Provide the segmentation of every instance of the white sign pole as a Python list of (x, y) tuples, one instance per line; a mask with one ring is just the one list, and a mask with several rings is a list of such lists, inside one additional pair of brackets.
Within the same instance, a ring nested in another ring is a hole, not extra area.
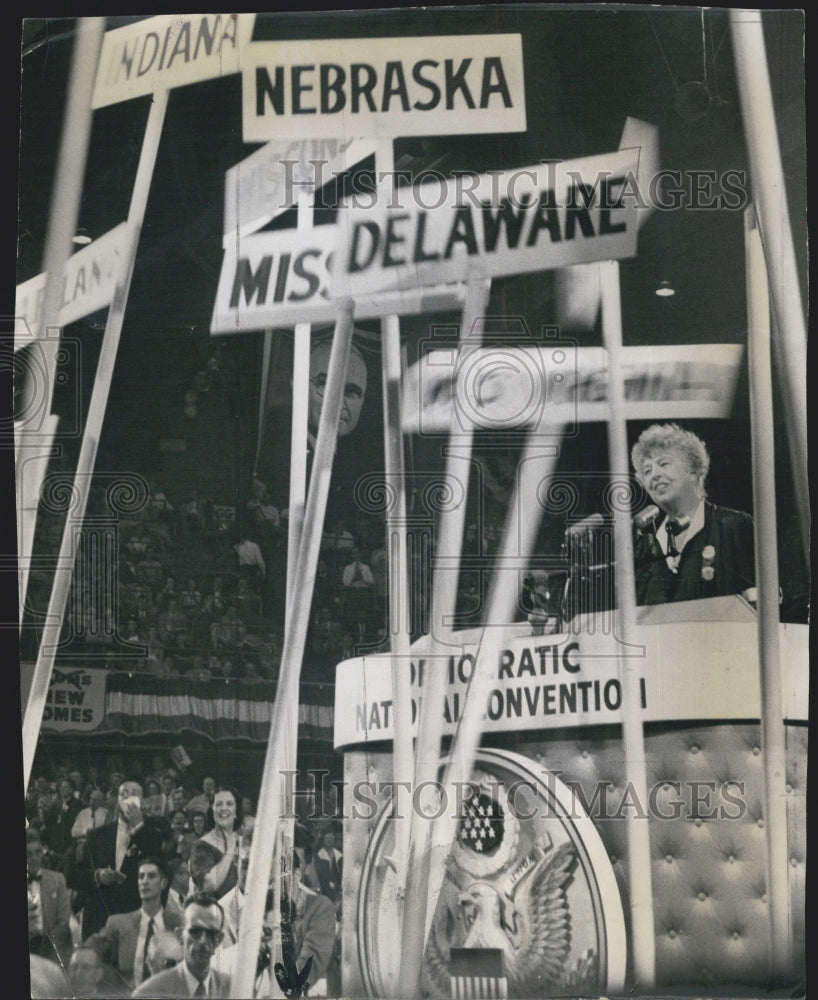
[(767, 268), (774, 312), (776, 317), (774, 347), (778, 364), (804, 552), (809, 563), (810, 513), (808, 470), (806, 390), (807, 339), (805, 319), (788, 210), (786, 192), (766, 55), (761, 11), (733, 9), (729, 12), (739, 93), (751, 171), (753, 195)]
[(769, 969), (771, 978), (786, 974), (792, 968), (792, 941), (789, 929), (789, 890), (787, 837), (786, 750), (779, 643), (779, 578), (778, 565), (772, 387), (770, 349), (770, 302), (764, 256), (754, 211), (751, 207), (745, 210), (746, 282), (748, 305), (748, 365), (749, 373), (756, 573), (758, 596), (758, 631), (761, 698), (761, 740), (764, 768), (764, 814), (767, 845), (767, 893), (769, 918)]
[[(45, 361), (46, 375), (44, 413), (50, 418), (60, 339), (57, 334), (63, 289), (61, 280), (71, 252), (71, 239), (76, 231), (92, 122), (91, 96), (104, 27), (104, 18), (79, 18), (71, 66), (63, 128), (49, 213), (49, 221), (44, 256), (46, 279), (41, 328), (35, 333)], [(16, 479), (20, 493), (17, 504), (18, 516), (19, 606), (22, 627), (40, 490), (46, 470), (56, 423), (50, 419), (44, 434), (28, 430), (24, 421), (15, 429), (16, 449)], [(24, 472), (24, 464), (34, 454), (38, 457)], [(25, 441), (30, 432), (33, 440)]]
[[(409, 666), (409, 593), (403, 435), (402, 429), (400, 324), (396, 314), (381, 319), (381, 338), (383, 385), (384, 450), (387, 500), (386, 543), (389, 587), (388, 596), (387, 635), (390, 643), (393, 698), (393, 778), (397, 790), (402, 786), (410, 788), (414, 772), (412, 736), (412, 702)], [(401, 925), (409, 852), (411, 813), (401, 814), (397, 807), (395, 821), (396, 911)], [(374, 166), (386, 179), (379, 189), (380, 195), (391, 200), (395, 186), (393, 141), (385, 138), (377, 147)], [(397, 952), (393, 958), (396, 973), (400, 961)], [(399, 803), (402, 797), (396, 791), (395, 802)]]
[[(301, 537), (306, 492), (308, 425), (309, 380), (311, 335), (311, 325), (308, 321), (295, 324), (294, 339), (292, 427), (291, 432), (291, 455), (287, 563), (286, 620), (290, 619), (295, 568)], [(297, 204), (297, 228), (299, 232), (309, 232), (313, 221), (312, 194), (300, 189)]]
[(437, 900), (445, 877), (445, 866), (459, 823), (457, 803), (467, 798), (463, 789), (470, 779), (483, 728), (483, 721), (493, 683), (496, 679), (496, 668), (503, 642), (503, 629), (496, 623), (513, 621), (521, 590), (521, 579), (528, 565), (540, 524), (542, 509), (536, 498), (540, 495), (540, 485), (553, 474), (563, 430), (561, 426), (543, 422), (529, 433), (523, 455), (518, 466), (515, 486), (495, 564), (480, 645), (442, 783), (444, 810), (434, 824), (428, 862), (430, 873), (427, 911), (424, 926), (424, 937), (428, 937)]
[(129, 228), (129, 249), (123, 261), (119, 290), (109, 310), (75, 476), (76, 508), (66, 520), (50, 602), (23, 722), (24, 781), (28, 785), (59, 638), (72, 581), (75, 553), (75, 531), (82, 527), (118, 349), (139, 237), (143, 221), (167, 105), (167, 91), (155, 93), (151, 106), (132, 194), (128, 218)]
[[(446, 456), (446, 484), (461, 483), (462, 491), (451, 488), (449, 504), (442, 510), (437, 527), (438, 536), (433, 574), (430, 615), (430, 641), (435, 645), (444, 643), (455, 612), (460, 560), (466, 513), (473, 435), (471, 427), (458, 431), (454, 419)], [(400, 981), (405, 997), (415, 996), (419, 990), (428, 906), (430, 823), (412, 809), (405, 904), (401, 948)], [(428, 669), (425, 677), (423, 695), (420, 701), (415, 760), (414, 788), (437, 782), (443, 732), (443, 709), (446, 691), (446, 675), (441, 661), (439, 669)], [(467, 284), (460, 336), (461, 347), (478, 348), (490, 292), (490, 280), (485, 280), (475, 271)]]
[(246, 895), (239, 935), (231, 996), (236, 1000), (252, 996), (265, 902), (275, 844), (279, 829), (282, 773), (287, 755), (294, 756), (298, 719), (299, 684), (330, 482), (352, 338), (353, 302), (347, 300), (338, 304), (338, 315), (329, 363), (324, 397), (293, 589), (292, 612), (286, 633), (259, 797), (259, 805), (249, 863)]
[[(628, 485), (631, 481), (628, 457), (622, 359), (622, 332), (618, 261), (604, 261), (599, 264), (602, 295), (602, 323), (603, 341), (608, 353), (608, 393), (610, 414), (607, 425), (614, 522), (615, 577), (617, 600), (617, 632), (620, 644), (619, 673), (622, 690), (622, 726), (627, 787), (634, 789), (637, 801), (647, 802), (647, 778), (640, 687), (640, 658), (625, 655), (636, 624), (636, 607), (631, 514), (630, 503), (616, 501), (617, 484), (621, 484), (621, 494), (629, 495)], [(626, 816), (626, 828), (628, 851), (628, 881), (630, 901), (633, 979), (641, 989), (652, 989), (655, 978), (655, 937), (649, 823), (633, 813)]]

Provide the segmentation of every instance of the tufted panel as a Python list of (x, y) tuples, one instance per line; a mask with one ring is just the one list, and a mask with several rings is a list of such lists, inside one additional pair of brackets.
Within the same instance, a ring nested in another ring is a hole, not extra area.
[[(759, 724), (646, 726), (649, 802), (639, 803), (625, 785), (621, 737), (615, 727), (540, 733), (534, 739), (492, 738), (491, 745), (516, 750), (556, 774), (574, 790), (579, 804), (589, 810), (611, 859), (622, 896), (625, 919), (629, 921), (625, 816), (649, 814), (653, 882), (657, 987), (703, 986), (767, 987), (766, 953), (768, 926), (765, 874), (766, 843), (764, 826), (762, 761)], [(805, 958), (805, 895), (807, 727), (792, 725), (787, 726), (787, 802), (793, 982), (802, 977)], [(360, 820), (347, 820), (345, 831), (345, 880), (344, 988), (348, 995), (359, 995), (363, 988), (357, 956), (357, 942), (349, 918), (354, 914), (361, 869), (373, 821), (364, 836)], [(349, 751), (345, 757), (346, 780), (389, 780), (392, 759), (387, 751)]]

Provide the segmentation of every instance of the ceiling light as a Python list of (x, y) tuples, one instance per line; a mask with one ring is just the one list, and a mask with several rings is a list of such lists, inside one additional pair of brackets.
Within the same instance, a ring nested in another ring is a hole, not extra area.
[(674, 295), (675, 291), (670, 282), (666, 280), (661, 280), (655, 291), (655, 295), (662, 297), (670, 297)]
[(88, 232), (84, 227), (80, 227), (72, 238), (72, 243), (79, 245), (85, 245), (90, 244), (92, 240)]

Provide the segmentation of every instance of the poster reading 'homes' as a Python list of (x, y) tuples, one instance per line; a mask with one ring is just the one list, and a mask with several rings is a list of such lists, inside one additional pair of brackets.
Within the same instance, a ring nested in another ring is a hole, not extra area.
[(787, 10), (507, 4), (333, 12), (26, 18), (22, 23), (16, 297), (4, 337), (15, 386), (7, 449), (15, 465), (17, 607), (3, 621), (19, 642), (29, 958), (17, 962), (34, 996), (457, 998), (804, 996), (809, 549), (805, 373), (807, 276), (803, 12)]

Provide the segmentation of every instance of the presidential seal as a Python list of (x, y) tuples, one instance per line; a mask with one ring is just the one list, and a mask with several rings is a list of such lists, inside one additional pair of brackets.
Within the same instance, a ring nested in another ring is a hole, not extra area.
[[(468, 791), (459, 805), (458, 824), (426, 946), (421, 988), (425, 997), (503, 996), (524, 998), (616, 992), (624, 983), (626, 944), (623, 911), (613, 869), (595, 827), (570, 790), (558, 778), (526, 757), (505, 751), (480, 750)], [(362, 871), (358, 934), (359, 956), (370, 996), (396, 995), (390, 958), (399, 940), (393, 865), (394, 826), (385, 812), (376, 827)]]

